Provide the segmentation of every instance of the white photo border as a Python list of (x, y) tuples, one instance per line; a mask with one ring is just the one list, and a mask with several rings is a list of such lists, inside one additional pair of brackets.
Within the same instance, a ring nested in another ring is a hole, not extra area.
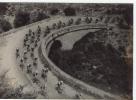
[[(136, 72), (135, 74), (136, 70), (136, 19), (135, 21), (136, 15), (136, 0), (0, 0), (0, 2), (8, 2), (12, 3), (12, 2), (16, 3), (14, 2), (18, 3), (16, 2), (21, 3), (33, 3), (31, 2), (36, 3), (44, 3), (42, 2), (47, 3), (129, 3), (133, 4), (133, 100), (136, 100)], [(60, 100), (58, 99), (53, 99), (56, 100)], [(11, 99), (9, 100), (13, 100), (15, 99)], [(27, 99), (25, 100), (29, 100), (31, 99)], [(63, 99), (61, 100), (65, 100), (67, 99)], [(40, 98), (39, 100), (41, 100)]]

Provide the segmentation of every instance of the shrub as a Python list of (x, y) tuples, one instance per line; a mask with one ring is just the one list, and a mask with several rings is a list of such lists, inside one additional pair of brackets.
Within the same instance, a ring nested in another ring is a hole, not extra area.
[(48, 16), (42, 11), (41, 10), (38, 14), (37, 22), (38, 21), (45, 19), (50, 17)]
[(68, 7), (64, 9), (64, 12), (65, 16), (75, 16), (76, 14), (76, 13), (75, 9), (71, 7)]
[(0, 75), (0, 98), (3, 99), (27, 99), (25, 98), (29, 99), (27, 98), (32, 99), (36, 98), (36, 94), (34, 93), (35, 94), (31, 93), (25, 93), (23, 92), (24, 86), (20, 86), (22, 85), (18, 86), (20, 87), (14, 88), (6, 82), (10, 80), (7, 80), (6, 75), (8, 71), (4, 72)]
[(51, 15), (55, 15), (59, 13), (59, 10), (57, 8), (53, 8), (50, 13)]
[(30, 14), (30, 23), (31, 23), (42, 20), (50, 17), (42, 10), (33, 10)]
[(4, 15), (6, 13), (8, 5), (7, 3), (0, 3), (0, 15)]
[(26, 11), (24, 11), (20, 9), (16, 12), (15, 16), (14, 25), (15, 28), (23, 26), (29, 24), (30, 19), (29, 15), (31, 15)]
[(5, 32), (13, 28), (12, 27), (11, 25), (7, 20), (3, 19), (4, 20), (0, 20), (0, 25), (2, 30)]

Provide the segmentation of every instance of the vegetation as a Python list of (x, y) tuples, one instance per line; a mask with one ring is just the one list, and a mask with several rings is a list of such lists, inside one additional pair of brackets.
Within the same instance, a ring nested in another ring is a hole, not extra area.
[(31, 23), (39, 21), (50, 17), (47, 15), (46, 14), (43, 10), (40, 9), (34, 10), (30, 12), (27, 12), (29, 11), (19, 9), (16, 14), (15, 16), (14, 25), (15, 28), (23, 26)]
[(76, 14), (76, 10), (75, 9), (71, 7), (68, 7), (64, 9), (64, 12), (65, 16), (75, 16)]
[(1, 19), (0, 22), (0, 24), (1, 32), (5, 32), (11, 29), (12, 29), (12, 27), (10, 23), (6, 20), (5, 19)]
[(29, 18), (29, 13), (27, 11), (20, 9), (16, 12), (15, 16), (14, 25), (15, 28), (23, 26), (29, 24), (30, 16)]
[(120, 4), (116, 7), (117, 8), (107, 9), (106, 14), (111, 15), (123, 15), (124, 18), (128, 25), (132, 25), (133, 23), (133, 8), (132, 4)]
[(2, 15), (6, 14), (7, 9), (8, 7), (8, 3), (1, 3), (0, 6), (0, 15)]
[(55, 15), (59, 13), (59, 10), (57, 8), (53, 8), (50, 12), (51, 15)]
[(25, 87), (20, 85), (19, 87), (15, 88), (14, 88), (10, 85), (8, 83), (8, 79), (6, 77), (7, 71), (5, 72), (4, 73), (0, 75), (0, 98), (3, 99), (35, 99), (36, 97), (36, 95), (31, 93), (23, 93), (23, 89)]
[(30, 12), (30, 23), (36, 22), (44, 19), (49, 18), (49, 17), (43, 10), (37, 9), (38, 10), (34, 10)]
[[(125, 58), (120, 57), (120, 55), (119, 51), (114, 48), (110, 43), (106, 44), (103, 43), (105, 42), (101, 42), (100, 39), (96, 40), (94, 39), (97, 38), (96, 32), (93, 36), (93, 33), (90, 33), (85, 36), (74, 44), (72, 50), (62, 50), (59, 48), (55, 49), (57, 48), (52, 47), (54, 44), (51, 46), (51, 52), (49, 54), (50, 59), (59, 67), (64, 71), (69, 74), (76, 78), (81, 80), (91, 85), (93, 85), (103, 89), (107, 91), (114, 92), (114, 93), (119, 92), (127, 93), (129, 91), (128, 88), (127, 70), (128, 67), (124, 59)], [(107, 38), (103, 38), (106, 40), (107, 42)]]
[(46, 15), (47, 14), (42, 11), (41, 10), (38, 14), (37, 21), (38, 21), (45, 19), (50, 17)]

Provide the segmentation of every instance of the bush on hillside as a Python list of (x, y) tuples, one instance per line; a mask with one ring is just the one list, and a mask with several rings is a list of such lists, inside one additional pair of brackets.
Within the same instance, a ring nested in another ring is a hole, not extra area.
[(51, 15), (55, 15), (59, 13), (59, 10), (56, 8), (55, 8), (51, 10), (50, 13)]
[(35, 10), (31, 12), (30, 15), (30, 23), (36, 22), (44, 19), (49, 18), (49, 16), (42, 10)]
[(75, 9), (71, 7), (68, 7), (64, 9), (64, 12), (65, 16), (75, 16), (76, 14), (76, 10)]
[(5, 32), (9, 30), (13, 28), (12, 27), (10, 23), (8, 23), (10, 22), (4, 19), (2, 20), (0, 20), (0, 26), (4, 33)]
[(0, 15), (4, 15), (6, 12), (8, 8), (8, 3), (0, 3)]
[(24, 11), (20, 9), (16, 12), (15, 16), (14, 25), (15, 28), (23, 26), (29, 24), (30, 19), (29, 14), (27, 11)]

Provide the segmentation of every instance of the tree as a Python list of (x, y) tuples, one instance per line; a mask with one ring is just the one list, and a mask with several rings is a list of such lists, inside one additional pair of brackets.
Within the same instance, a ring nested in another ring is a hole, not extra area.
[(49, 17), (44, 11), (40, 9), (37, 9), (30, 12), (30, 23), (36, 22), (44, 19), (49, 18)]
[(51, 15), (55, 15), (59, 13), (59, 10), (57, 8), (53, 8), (50, 13)]
[(0, 15), (4, 15), (6, 12), (8, 8), (8, 3), (0, 3)]
[(1, 20), (0, 21), (0, 25), (1, 29), (5, 32), (13, 28), (12, 27), (11, 25), (7, 20), (3, 19)]
[(24, 10), (19, 9), (16, 13), (15, 15), (14, 26), (15, 28), (23, 26), (29, 24), (30, 19), (29, 14), (30, 16), (29, 12), (28, 12)]
[(50, 58), (54, 61), (56, 65), (58, 65), (61, 58), (61, 55), (59, 53), (60, 51), (59, 50), (62, 46), (62, 44), (60, 40), (54, 40), (53, 45), (52, 43), (51, 48), (49, 54), (49, 58)]
[(40, 12), (39, 10), (37, 21), (38, 21), (45, 19), (50, 17), (46, 15), (46, 13), (41, 10)]
[(64, 12), (65, 16), (75, 16), (76, 14), (76, 13), (75, 9), (71, 7), (68, 7), (64, 9)]
[(51, 47), (51, 50), (56, 50), (62, 47), (62, 44), (60, 40), (54, 40), (54, 41)]

